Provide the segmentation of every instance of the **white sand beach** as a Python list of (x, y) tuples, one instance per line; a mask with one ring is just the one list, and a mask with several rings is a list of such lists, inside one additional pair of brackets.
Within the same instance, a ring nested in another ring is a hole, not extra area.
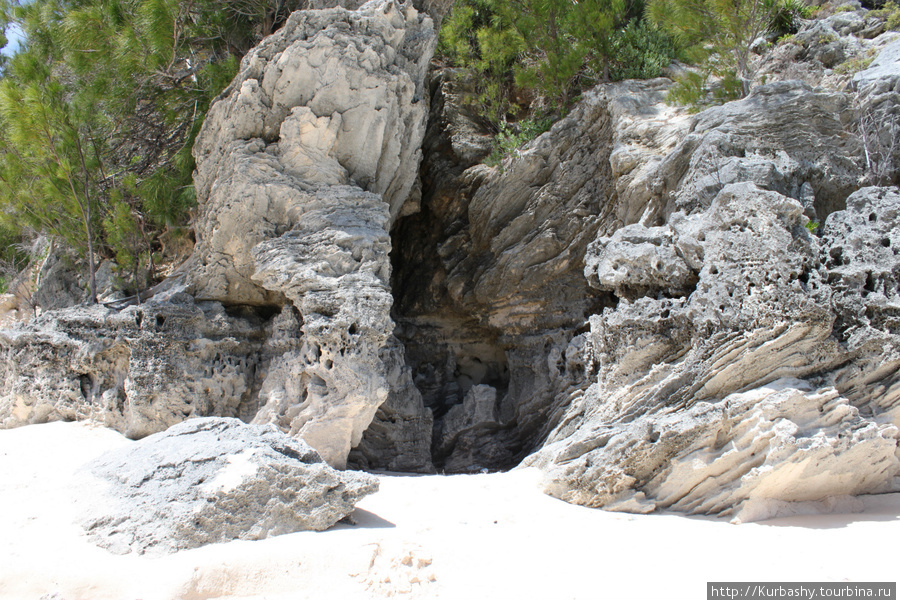
[(92, 544), (75, 520), (84, 506), (98, 498), (95, 480), (77, 472), (80, 466), (108, 449), (131, 443), (114, 431), (82, 423), (51, 423), (0, 432), (0, 599), (38, 600), (43, 597), (68, 600), (269, 599), (323, 599), (418, 598), (515, 600), (538, 599), (705, 599), (707, 581), (895, 581), (898, 570), (893, 544), (900, 536), (900, 494), (864, 498), (862, 513), (798, 516), (736, 526), (723, 519), (687, 517), (671, 514), (629, 515), (569, 505), (539, 492), (537, 470), (470, 476), (381, 476), (381, 491), (361, 501), (354, 514), (356, 525), (341, 524), (325, 532), (302, 532), (254, 542), (234, 541), (158, 558), (113, 554)]

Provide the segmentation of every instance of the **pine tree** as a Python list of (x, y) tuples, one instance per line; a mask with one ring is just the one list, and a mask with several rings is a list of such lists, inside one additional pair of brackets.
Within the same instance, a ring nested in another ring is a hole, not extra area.
[(536, 88), (542, 92), (561, 110), (569, 103), (575, 79), (581, 69), (586, 51), (585, 46), (576, 42), (573, 31), (577, 18), (576, 9), (579, 5), (569, 0), (511, 0), (502, 4), (507, 16), (523, 39), (530, 59), (517, 67), (516, 81), (520, 86)]
[(654, 22), (679, 36), (683, 43), (692, 49), (694, 59), (704, 63), (710, 73), (727, 78), (737, 78), (742, 96), (749, 94), (752, 77), (750, 48), (754, 41), (769, 31), (782, 4), (776, 0), (650, 0), (648, 7), (649, 15)]
[(33, 83), (21, 84), (8, 77), (0, 83), (0, 127), (3, 131), (4, 150), (0, 158), (0, 183), (3, 187), (4, 210), (16, 219), (37, 229), (51, 232), (75, 246), (85, 250), (89, 271), (90, 300), (96, 302), (95, 260), (96, 256), (96, 219), (98, 215), (98, 195), (97, 174), (101, 169), (98, 150), (103, 141), (98, 139), (91, 114), (82, 110), (67, 97), (66, 89), (42, 64), (15, 61), (13, 74), (21, 74), (30, 68), (40, 76), (27, 76)]
[(136, 281), (137, 260), (152, 256), (153, 238), (170, 226), (183, 224), (193, 200), (191, 148), (209, 104), (237, 72), (239, 58), (265, 34), (275, 30), (293, 8), (305, 4), (306, 0), (237, 0), (223, 4), (211, 0), (0, 0), (0, 31), (13, 24), (26, 35), (22, 50), (6, 65), (0, 98), (0, 218), (12, 226), (28, 225), (81, 249), (87, 258), (92, 300), (97, 296), (93, 273), (97, 255), (117, 256)]
[(440, 34), (439, 52), (471, 72), (471, 79), (476, 83), (479, 111), (488, 121), (498, 132), (514, 109), (509, 99), (513, 75), (513, 67), (520, 54), (525, 49), (524, 42), (505, 14), (501, 10), (501, 3), (496, 0), (466, 0), (457, 4), (452, 12), (444, 21)]
[(616, 30), (626, 14), (625, 0), (583, 0), (572, 7), (573, 15), (572, 24), (573, 32), (592, 66), (595, 72), (602, 74), (602, 80), (608, 82), (611, 78), (611, 66), (616, 57)]

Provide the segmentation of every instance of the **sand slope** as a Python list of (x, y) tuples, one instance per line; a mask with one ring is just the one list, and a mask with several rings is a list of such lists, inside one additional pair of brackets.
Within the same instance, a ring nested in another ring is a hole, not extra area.
[(113, 431), (80, 423), (54, 423), (0, 432), (0, 598), (37, 600), (47, 593), (68, 600), (138, 600), (229, 598), (308, 599), (404, 598), (493, 599), (705, 598), (705, 581), (895, 581), (898, 570), (892, 544), (900, 535), (900, 494), (866, 498), (864, 513), (793, 517), (737, 526), (721, 520), (664, 515), (635, 516), (572, 506), (542, 494), (537, 488), (538, 474), (530, 469), (503, 474), (465, 476), (382, 477), (381, 492), (362, 500), (355, 514), (357, 526), (341, 525), (322, 533), (304, 532), (256, 542), (231, 542), (153, 559), (133, 555), (117, 556), (91, 545), (74, 520), (82, 505), (96, 500), (96, 482), (77, 468), (109, 448), (131, 443)]

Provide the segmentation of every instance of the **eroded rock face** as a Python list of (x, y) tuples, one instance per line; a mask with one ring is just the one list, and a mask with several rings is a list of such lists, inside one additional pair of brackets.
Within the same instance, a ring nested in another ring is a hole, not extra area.
[[(685, 126), (684, 113), (664, 106), (664, 81), (631, 82), (603, 87), (591, 92), (572, 113), (498, 169), (477, 164), (491, 150), (484, 133), (459, 100), (465, 96), (465, 82), (446, 75), (435, 83), (431, 129), (426, 139), (428, 157), (423, 168), (424, 203), (421, 212), (397, 223), (393, 287), (397, 296), (398, 337), (405, 345), (414, 380), (426, 404), (435, 414), (433, 449), (438, 468), (458, 471), (512, 467), (551, 430), (560, 415), (559, 407), (584, 383), (583, 326), (587, 316), (611, 300), (592, 293), (583, 276), (583, 253), (601, 228), (613, 232), (622, 219), (640, 219), (648, 175), (641, 161), (656, 162), (679, 140), (674, 133)], [(485, 406), (485, 401), (466, 400), (478, 388), (478, 398), (494, 397), (495, 419), (469, 418), (464, 406)], [(621, 184), (625, 201), (618, 196), (610, 156), (616, 154), (619, 173), (631, 176)], [(657, 135), (641, 135), (653, 129), (639, 118), (663, 125)]]
[[(390, 275), (391, 225), (398, 217), (418, 210), (418, 168), (428, 109), (425, 75), (437, 39), (433, 20), (410, 3), (383, 0), (364, 3), (313, 2), (313, 9), (295, 12), (281, 29), (244, 57), (238, 76), (210, 110), (194, 148), (199, 213), (196, 223), (197, 244), (189, 261), (150, 304), (118, 312), (97, 307), (61, 312), (3, 338), (8, 392), (0, 404), (0, 415), (7, 426), (53, 419), (95, 418), (136, 438), (156, 432), (190, 416), (217, 415), (274, 424), (313, 445), (330, 464), (341, 467), (382, 404), (392, 398), (384, 413), (399, 423), (417, 428), (376, 444), (380, 454), (394, 453), (394, 467), (428, 471), (431, 416), (411, 382), (402, 347), (392, 336)], [(448, 7), (448, 2), (419, 2), (420, 6), (439, 19)]]
[(109, 452), (84, 467), (93, 475), (109, 484), (102, 502), (89, 508), (81, 523), (93, 541), (115, 553), (162, 554), (235, 539), (254, 540), (302, 530), (325, 530), (353, 511), (356, 502), (378, 489), (378, 478), (360, 472), (338, 472), (327, 465), (308, 444), (284, 434), (272, 426), (247, 425), (236, 419), (209, 418), (189, 420), (121, 449)]
[(224, 301), (265, 303), (280, 296), (252, 281), (257, 271), (253, 249), (260, 243), (289, 232), (332, 186), (351, 186), (381, 196), (392, 219), (403, 212), (415, 210), (414, 187), (427, 114), (427, 99), (424, 93), (425, 71), (436, 41), (431, 20), (411, 7), (387, 1), (369, 3), (357, 12), (339, 8), (299, 11), (291, 16), (284, 27), (248, 54), (236, 79), (211, 108), (193, 151), (197, 162), (196, 184), (200, 210), (196, 264), (191, 279), (196, 296)]
[[(392, 365), (403, 364), (402, 347), (389, 343), (392, 333), (389, 253), (392, 244), (388, 233), (396, 217), (418, 210), (416, 183), (428, 108), (425, 86), (426, 69), (436, 42), (432, 19), (409, 5), (384, 0), (357, 7), (301, 11), (293, 14), (283, 28), (254, 49), (243, 61), (240, 74), (211, 109), (194, 149), (198, 166), (195, 180), (200, 208), (195, 268), (189, 275), (189, 287), (196, 296), (230, 303), (294, 305), (302, 317), (302, 342), (273, 362), (259, 391), (262, 408), (255, 422), (271, 422), (311, 443), (331, 465), (344, 466), (348, 454), (392, 391), (389, 377)], [(404, 393), (401, 375), (392, 379), (398, 393)], [(385, 347), (394, 348), (396, 356), (384, 354)]]
[(270, 360), (263, 348), (266, 337), (272, 333), (272, 323), (250, 310), (225, 310), (221, 304), (210, 302), (196, 304), (190, 296), (180, 293), (173, 301), (128, 308), (119, 312), (99, 306), (81, 307), (49, 312), (35, 320), (0, 333), (4, 385), (0, 406), (0, 418), (4, 427), (59, 420), (96, 420), (135, 439), (157, 432), (193, 416), (245, 417), (255, 414), (256, 370)]
[[(739, 520), (769, 517), (777, 503), (895, 490), (899, 468), (896, 388), (900, 365), (896, 362), (897, 332), (890, 317), (897, 302), (896, 276), (884, 276), (900, 266), (887, 231), (896, 225), (900, 196), (895, 189), (867, 188), (849, 197), (847, 210), (831, 214), (821, 240), (807, 232), (800, 202), (747, 183), (725, 186), (706, 211), (688, 216), (676, 212), (664, 228), (627, 227), (591, 246), (586, 274), (599, 290), (614, 289), (623, 295), (619, 305), (591, 318), (591, 347), (598, 372), (596, 383), (572, 405), (546, 447), (528, 460), (548, 469), (548, 492), (573, 502), (622, 510), (672, 509), (695, 513), (733, 515)], [(673, 250), (683, 259), (667, 263), (691, 271), (697, 282), (692, 290), (657, 264)]]
[[(378, 469), (469, 471), (510, 468), (526, 460), (547, 470), (549, 492), (573, 502), (623, 510), (671, 509), (752, 519), (772, 514), (786, 504), (897, 488), (900, 373), (898, 338), (897, 189), (862, 185), (896, 181), (892, 118), (898, 113), (896, 60), (887, 55), (859, 78), (852, 93), (787, 80), (756, 87), (748, 98), (693, 115), (664, 103), (669, 79), (599, 85), (550, 130), (494, 168), (482, 164), (492, 140), (464, 101), (472, 83), (446, 72), (427, 82), (425, 72), (443, 2), (322, 2), (300, 13), (245, 58), (239, 75), (211, 111), (197, 144), (198, 242), (186, 274), (187, 290), (199, 299), (180, 326), (151, 339), (133, 312), (66, 318), (56, 337), (26, 328), (0, 339), (4, 352), (26, 367), (7, 367), (11, 393), (0, 407), (7, 424), (91, 415), (97, 405), (105, 422), (140, 436), (193, 414), (224, 414), (271, 424), (317, 448), (328, 463)], [(865, 17), (846, 15), (828, 19), (827, 30), (874, 41), (823, 47), (807, 27), (797, 48), (822, 51), (803, 60), (818, 65), (889, 43)], [(866, 110), (877, 116), (873, 135), (890, 149), (875, 171), (859, 123)], [(241, 369), (200, 371), (200, 350), (218, 358)], [(159, 298), (144, 315), (181, 315)], [(139, 359), (145, 345), (168, 354), (161, 360)]]
[(747, 98), (703, 111), (695, 118), (690, 131), (660, 165), (657, 186), (656, 222), (646, 224), (660, 224), (676, 211), (695, 212), (705, 208), (725, 185), (750, 180), (761, 187), (801, 200), (811, 219), (822, 220), (830, 213), (843, 208), (846, 197), (858, 187), (862, 169), (861, 158), (863, 153), (859, 138), (851, 133), (851, 122), (854, 116), (851, 99), (846, 94), (812, 89), (805, 84), (794, 81), (756, 87)]

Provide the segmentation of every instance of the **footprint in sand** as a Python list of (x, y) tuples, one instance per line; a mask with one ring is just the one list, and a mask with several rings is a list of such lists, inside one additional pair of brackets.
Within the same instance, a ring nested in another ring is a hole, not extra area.
[(418, 545), (408, 543), (390, 544), (382, 541), (375, 544), (367, 572), (356, 575), (370, 592), (381, 597), (403, 596), (409, 598), (416, 598), (425, 592), (436, 580), (431, 556)]

